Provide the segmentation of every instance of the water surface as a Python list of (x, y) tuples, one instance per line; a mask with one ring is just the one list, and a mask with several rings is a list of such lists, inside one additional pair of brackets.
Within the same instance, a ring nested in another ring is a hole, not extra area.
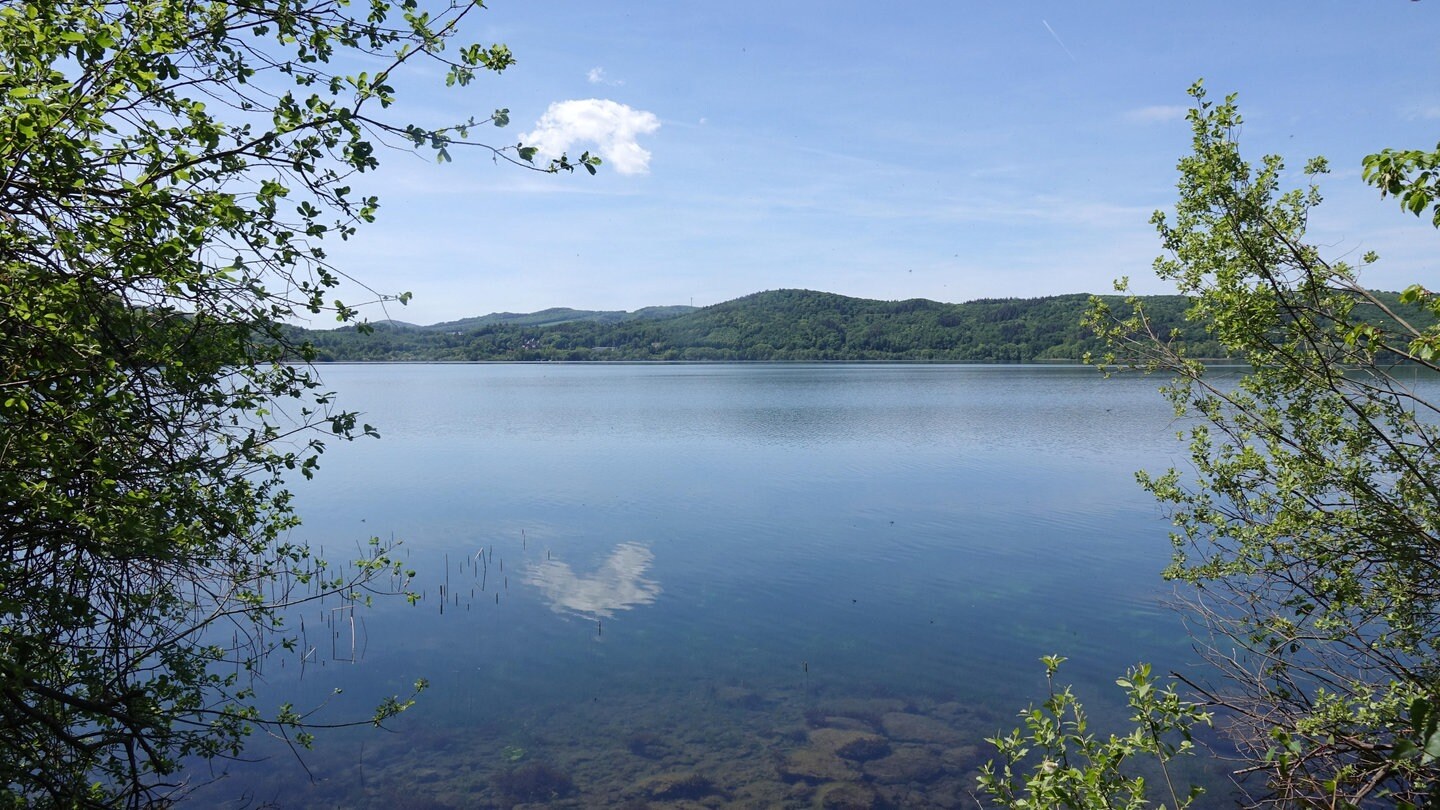
[[(504, 807), (541, 798), (559, 806), (673, 806), (684, 799), (714, 806), (809, 806), (842, 789), (891, 804), (967, 805), (985, 735), (1014, 726), (1014, 712), (1043, 696), (1042, 654), (1069, 655), (1063, 672), (1103, 717), (1114, 708), (1113, 678), (1140, 659), (1166, 670), (1192, 659), (1179, 619), (1163, 607), (1168, 522), (1132, 474), (1181, 462), (1178, 427), (1153, 378), (1106, 378), (1083, 368), (902, 365), (327, 365), (324, 380), (385, 437), (331, 448), (315, 481), (297, 486), (301, 538), (341, 558), (371, 534), (401, 539), (425, 598), (416, 606), (384, 601), (351, 626), (315, 609), (312, 658), (267, 666), (265, 687), (279, 697), (319, 701), (334, 687), (345, 688), (322, 717), (339, 716), (424, 676), (433, 686), (388, 732), (330, 735), (305, 759), (314, 781), (284, 752), (197, 795), (216, 802), (238, 795), (294, 806)], [(888, 757), (843, 761), (853, 774), (806, 774), (803, 753), (839, 739), (822, 728), (874, 734), (888, 739)], [(668, 780), (689, 776), (693, 796), (667, 793)]]

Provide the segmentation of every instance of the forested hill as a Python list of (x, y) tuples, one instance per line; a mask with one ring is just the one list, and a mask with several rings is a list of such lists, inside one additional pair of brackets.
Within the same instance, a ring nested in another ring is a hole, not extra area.
[[(924, 299), (880, 301), (802, 290), (779, 290), (759, 293), (708, 307), (655, 307), (629, 312), (552, 309), (530, 314), (503, 313), (422, 327), (395, 322), (377, 323), (369, 335), (350, 327), (332, 331), (300, 331), (317, 349), (321, 361), (631, 360), (784, 360), (933, 361), (1012, 363), (1078, 361), (1087, 351), (1099, 353), (1102, 347), (1080, 323), (1091, 296), (1078, 294), (1026, 299), (987, 299), (952, 305)], [(1198, 326), (1184, 322), (1185, 299), (1179, 296), (1141, 297), (1159, 335), (1179, 327), (1190, 357), (1223, 357), (1223, 352)], [(1400, 306), (1394, 293), (1377, 293), (1389, 306)], [(1118, 297), (1107, 297), (1117, 313), (1128, 311)]]
[[(368, 335), (351, 327), (330, 331), (301, 330), (301, 336), (313, 342), (322, 361), (624, 360), (865, 360), (1013, 363), (1075, 360), (1101, 347), (1080, 323), (1090, 296), (1078, 294), (1028, 299), (988, 299), (953, 305), (927, 300), (879, 301), (804, 290), (781, 290), (758, 293), (709, 307), (657, 307), (630, 313), (554, 309), (526, 315), (504, 313), (423, 327), (394, 322), (377, 323)], [(1178, 296), (1146, 296), (1147, 307), (1161, 328), (1183, 327), (1184, 300)], [(1191, 356), (1211, 356), (1219, 350), (1198, 330), (1189, 326)]]

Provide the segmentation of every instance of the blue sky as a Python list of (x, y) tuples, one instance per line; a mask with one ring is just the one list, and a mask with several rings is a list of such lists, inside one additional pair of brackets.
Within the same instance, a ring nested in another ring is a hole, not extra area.
[(625, 310), (669, 304), (709, 305), (765, 289), (799, 287), (879, 299), (927, 298), (955, 303), (977, 298), (1108, 291), (1113, 278), (1129, 275), (1139, 292), (1164, 292), (1149, 268), (1159, 249), (1148, 216), (1174, 201), (1177, 160), (1189, 147), (1185, 89), (1201, 76), (1214, 96), (1236, 91), (1247, 122), (1240, 138), (1251, 159), (1277, 151), (1297, 170), (1313, 154), (1329, 156), (1333, 167), (1310, 233), (1335, 258), (1376, 250), (1383, 260), (1364, 280), (1384, 290), (1433, 279), (1440, 234), (1359, 182), (1360, 159), (1384, 147), (1434, 147), (1440, 134), (1440, 2), (1397, 0), (1258, 0), (1193, 2), (869, 2), (793, 0), (710, 2), (495, 0), (468, 19), (467, 38), (510, 45), (519, 63), (503, 74), (446, 90), (424, 74), (405, 77), (400, 115), (433, 124), (509, 107), (511, 127), (482, 133), (493, 143), (570, 144), (572, 155), (588, 147), (608, 159), (599, 176), (547, 176), (495, 164), (480, 152), (457, 150), (450, 165), (391, 151), (366, 191), (381, 195), (381, 219), (331, 254), (344, 270), (383, 292), (414, 291), (410, 307), (390, 307), (387, 316), (422, 324), (499, 311), (527, 312), (554, 306)]

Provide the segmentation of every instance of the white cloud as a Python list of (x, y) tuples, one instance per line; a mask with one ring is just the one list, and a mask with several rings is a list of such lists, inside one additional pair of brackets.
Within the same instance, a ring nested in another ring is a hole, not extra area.
[(547, 159), (574, 152), (577, 146), (584, 146), (597, 154), (620, 174), (648, 174), (651, 153), (637, 143), (638, 136), (654, 133), (661, 125), (656, 115), (610, 100), (603, 99), (565, 100), (552, 103), (531, 132), (521, 135), (521, 143), (536, 148), (541, 156)]
[(1154, 105), (1130, 110), (1124, 113), (1124, 119), (1130, 122), (1139, 123), (1162, 123), (1172, 121), (1183, 120), (1189, 108), (1182, 105)]
[(590, 69), (587, 73), (587, 81), (592, 84), (600, 84), (610, 86), (619, 86), (624, 84), (624, 80), (616, 80), (608, 78), (603, 67), (598, 66)]

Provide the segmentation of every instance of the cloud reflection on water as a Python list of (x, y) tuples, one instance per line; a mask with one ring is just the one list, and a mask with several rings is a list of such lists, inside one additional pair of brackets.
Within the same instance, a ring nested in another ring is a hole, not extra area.
[(566, 562), (547, 560), (531, 565), (526, 576), (526, 582), (540, 589), (555, 611), (574, 613), (591, 618), (609, 618), (617, 611), (654, 602), (662, 590), (659, 585), (643, 577), (655, 557), (645, 546), (630, 542), (620, 544), (593, 573), (577, 575)]

